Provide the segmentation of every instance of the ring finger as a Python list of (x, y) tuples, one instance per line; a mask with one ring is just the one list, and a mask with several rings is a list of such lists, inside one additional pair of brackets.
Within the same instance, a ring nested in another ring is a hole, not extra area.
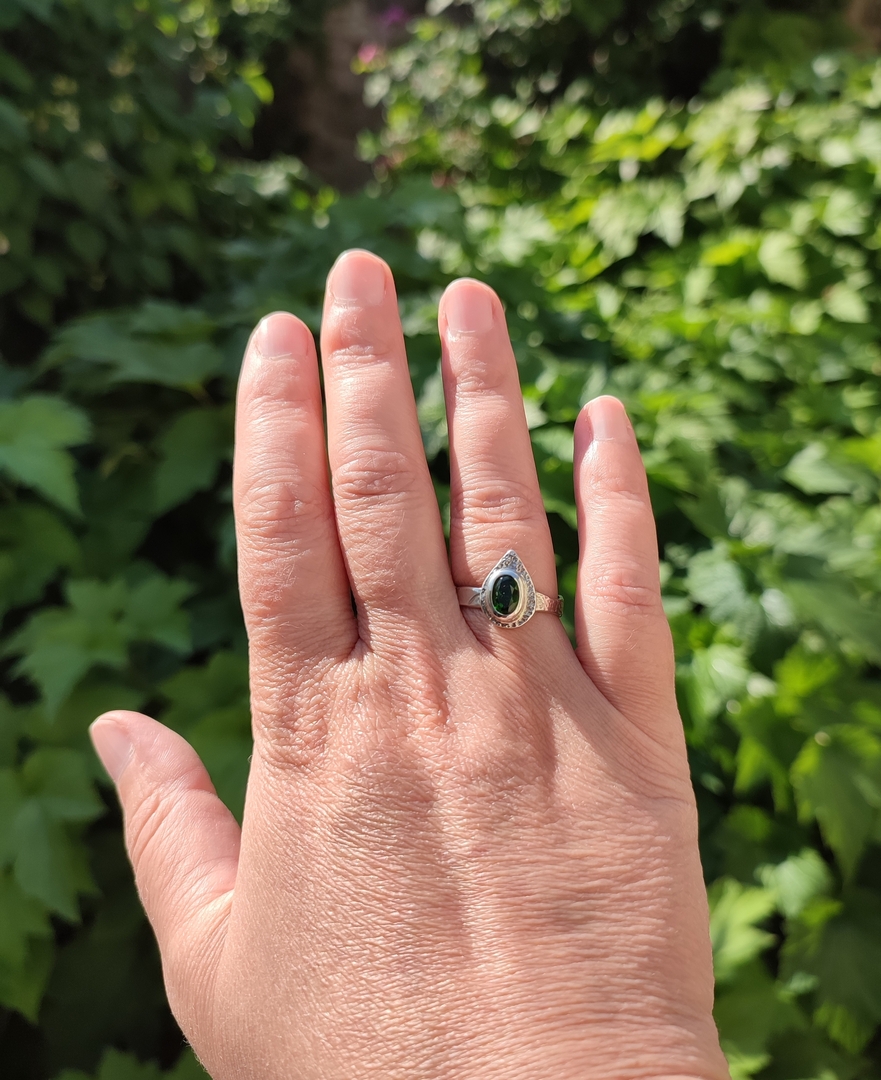
[[(451, 498), (450, 549), (453, 577), (457, 585), (479, 585), (504, 553), (513, 548), (523, 561), (538, 591), (556, 597), (556, 574), (552, 543), (536, 472), (516, 365), (500, 300), (489, 287), (472, 279), (454, 281), (442, 298), (439, 315), (442, 349), (442, 366), (450, 440)], [(471, 624), (476, 630), (487, 625), (484, 620), (476, 617)], [(535, 622), (522, 630), (534, 629)]]

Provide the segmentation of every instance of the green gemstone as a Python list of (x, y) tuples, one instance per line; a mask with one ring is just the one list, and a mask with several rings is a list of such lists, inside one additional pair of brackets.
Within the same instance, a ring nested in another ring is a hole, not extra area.
[(505, 573), (498, 576), (493, 584), (491, 594), (491, 602), (494, 612), (501, 617), (509, 617), (517, 610), (520, 599), (520, 585), (515, 576), (511, 574)]

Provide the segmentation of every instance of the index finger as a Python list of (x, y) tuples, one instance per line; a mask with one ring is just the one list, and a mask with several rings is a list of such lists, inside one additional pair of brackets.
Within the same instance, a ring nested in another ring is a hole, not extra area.
[(348, 655), (357, 637), (350, 599), (350, 589), (339, 546), (329, 485), (317, 359), (312, 333), (300, 320), (284, 312), (265, 317), (248, 343), (237, 399), (234, 501), (238, 547), (240, 593), (251, 648), (252, 694), (268, 693), (313, 660)]

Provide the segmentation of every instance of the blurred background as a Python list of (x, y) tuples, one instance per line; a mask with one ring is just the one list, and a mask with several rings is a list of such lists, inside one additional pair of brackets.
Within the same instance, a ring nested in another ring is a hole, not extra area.
[(443, 284), (462, 273), (489, 280), (506, 303), (564, 590), (571, 600), (576, 550), (571, 426), (581, 402), (604, 391), (626, 401), (644, 451), (658, 523), (665, 597), (676, 640), (680, 697), (699, 804), (718, 984), (717, 1019), (735, 1080), (845, 1080), (881, 1077), (881, 237), (881, 1), (859, 0), (433, 0), (427, 11), (415, 0), (4, 0), (0, 5), (0, 733), (0, 1072), (6, 1080), (193, 1080), (202, 1075), (166, 1007), (155, 948), (132, 887), (115, 800), (87, 743), (87, 723), (107, 707), (143, 708), (184, 734), (201, 752), (224, 799), (240, 815), (250, 747), (245, 640), (237, 601), (230, 487), (232, 401), (242, 349), (254, 321), (275, 308), (295, 310), (317, 328), (324, 276), (340, 249), (358, 244), (385, 256), (396, 274), (427, 452), (442, 506), (447, 500), (448, 467), (434, 315)]

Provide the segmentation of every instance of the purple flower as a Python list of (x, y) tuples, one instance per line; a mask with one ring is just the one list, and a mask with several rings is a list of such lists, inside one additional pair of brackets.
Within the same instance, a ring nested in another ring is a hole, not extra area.
[(384, 10), (380, 16), (380, 22), (387, 28), (397, 25), (407, 23), (409, 16), (407, 10), (399, 4), (392, 4)]

